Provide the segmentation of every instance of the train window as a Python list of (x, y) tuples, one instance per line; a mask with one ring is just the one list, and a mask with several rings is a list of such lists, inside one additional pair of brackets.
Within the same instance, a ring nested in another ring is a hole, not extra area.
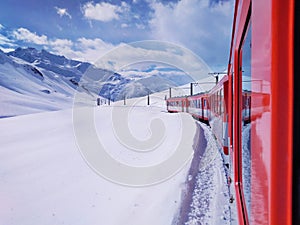
[(222, 97), (222, 93), (220, 89), (219, 94), (219, 113), (221, 116), (222, 112), (222, 99), (223, 101)]
[(216, 97), (216, 105), (215, 106), (217, 115), (219, 112), (218, 113), (219, 110), (219, 95), (218, 97), (219, 93), (217, 90)]
[(211, 104), (212, 112), (215, 112), (215, 101), (214, 100), (215, 96), (213, 94), (212, 97), (212, 103)]
[(218, 93), (219, 93), (217, 90), (215, 97), (216, 95), (215, 107), (217, 115), (218, 114), (218, 110), (219, 106), (218, 108), (219, 100)]
[(225, 113), (224, 112), (224, 89), (223, 88), (220, 90), (221, 94), (221, 100), (220, 104), (221, 110), (221, 114)]
[(213, 97), (213, 112), (215, 113), (216, 112), (215, 107), (216, 109), (216, 104), (215, 106), (216, 102), (216, 94), (214, 94)]
[(241, 59), (240, 60), (241, 63), (240, 68), (240, 73), (239, 77), (241, 84), (242, 88), (239, 93), (241, 106), (240, 104), (239, 108), (241, 111), (240, 123), (241, 135), (241, 149), (242, 163), (241, 161), (242, 174), (241, 178), (244, 196), (248, 217), (250, 220), (251, 211), (250, 213), (251, 207), (251, 130), (250, 117), (251, 111), (250, 104), (245, 104), (249, 101), (251, 101), (251, 35), (252, 31), (250, 22), (246, 33), (240, 54)]

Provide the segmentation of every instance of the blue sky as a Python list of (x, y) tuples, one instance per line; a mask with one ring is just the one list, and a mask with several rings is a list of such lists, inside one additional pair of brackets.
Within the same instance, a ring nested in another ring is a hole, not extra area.
[(0, 4), (0, 49), (7, 52), (18, 47), (34, 47), (39, 49), (43, 48), (53, 53), (63, 55), (69, 58), (93, 62), (102, 55), (124, 43), (147, 40), (156, 40), (174, 43), (189, 49), (205, 61), (213, 69), (225, 69), (228, 58), (233, 10), (233, 0), (188, 0), (174, 1), (158, 0), (106, 1), (66, 0), (28, 0), (24, 1), (14, 0), (2, 0)]

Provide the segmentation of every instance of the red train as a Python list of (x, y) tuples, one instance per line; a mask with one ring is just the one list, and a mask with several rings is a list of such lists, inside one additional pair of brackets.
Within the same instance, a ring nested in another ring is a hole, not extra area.
[(224, 148), (224, 152), (230, 156), (231, 188), (234, 189), (233, 204), (237, 205), (238, 224), (300, 224), (300, 138), (299, 134), (300, 124), (300, 92), (295, 89), (300, 86), (300, 1), (290, 0), (236, 0), (229, 60), (227, 75), (208, 93), (167, 99), (167, 107), (169, 112), (180, 112), (185, 111), (191, 114), (196, 118), (210, 125), (215, 135)]

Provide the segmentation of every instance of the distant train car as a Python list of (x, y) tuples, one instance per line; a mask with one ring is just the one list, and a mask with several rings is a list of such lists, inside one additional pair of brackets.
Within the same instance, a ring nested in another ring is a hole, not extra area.
[(170, 98), (166, 100), (167, 104), (167, 108), (168, 112), (186, 112), (187, 110), (188, 104), (187, 97), (173, 97), (175, 98)]
[(188, 103), (188, 107), (187, 111), (196, 119), (203, 122), (208, 123), (209, 118), (209, 114), (208, 95), (206, 94), (197, 94), (199, 95), (188, 96), (187, 99)]
[(215, 135), (220, 144), (223, 146), (224, 152), (227, 156), (229, 152), (228, 126), (228, 120), (229, 116), (228, 112), (229, 102), (228, 104), (229, 85), (228, 76), (224, 76), (208, 94), (209, 104), (209, 123), (211, 127), (212, 131)]

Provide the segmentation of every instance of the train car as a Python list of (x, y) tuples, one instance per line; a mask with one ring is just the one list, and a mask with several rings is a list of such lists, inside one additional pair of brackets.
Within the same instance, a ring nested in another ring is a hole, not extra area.
[(188, 107), (188, 104), (187, 97), (183, 96), (185, 97), (176, 97), (170, 98), (166, 100), (167, 106), (167, 111), (171, 113), (182, 112), (186, 112)]
[(212, 130), (212, 131), (223, 148), (225, 155), (228, 155), (229, 151), (228, 127), (228, 117), (229, 119), (228, 109), (229, 103), (228, 105), (229, 83), (228, 76), (224, 76), (216, 85), (216, 86), (211, 89), (208, 94), (209, 106), (209, 111), (208, 116), (209, 124)]
[(209, 116), (208, 118), (209, 113), (208, 96), (207, 94), (203, 93), (201, 94), (199, 94), (187, 97), (188, 105), (188, 109), (187, 111), (196, 119), (203, 122), (208, 124), (208, 122)]
[(299, 118), (300, 114), (299, 103), (300, 98), (299, 93), (295, 88), (300, 84), (298, 76), (300, 71), (299, 56), (300, 2), (293, 0), (236, 0), (232, 33), (232, 37), (228, 69), (229, 89), (228, 101), (229, 105), (229, 132), (232, 179), (231, 187), (236, 191), (233, 198), (236, 205), (239, 224), (300, 224), (299, 171), (300, 160), (299, 153)]

